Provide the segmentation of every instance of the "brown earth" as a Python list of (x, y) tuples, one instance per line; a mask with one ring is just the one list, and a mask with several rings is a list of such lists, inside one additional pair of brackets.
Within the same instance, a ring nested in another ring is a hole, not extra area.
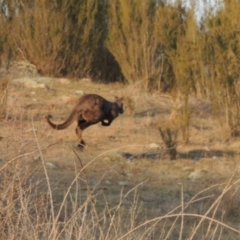
[[(89, 187), (98, 197), (98, 209), (104, 208), (106, 201), (111, 206), (116, 206), (121, 200), (121, 190), (125, 198), (123, 206), (127, 209), (130, 207), (136, 192), (144, 215), (152, 218), (167, 213), (184, 202), (188, 202), (199, 192), (216, 184), (211, 190), (204, 192), (203, 196), (209, 196), (208, 198), (195, 204), (188, 208), (188, 212), (204, 214), (224, 188), (226, 182), (234, 175), (233, 182), (237, 181), (240, 168), (239, 153), (239, 139), (229, 139), (224, 131), (213, 117), (208, 102), (191, 99), (192, 113), (190, 124), (190, 140), (188, 144), (183, 143), (179, 135), (177, 151), (177, 160), (171, 161), (166, 153), (164, 145), (158, 130), (159, 124), (170, 115), (175, 103), (168, 95), (144, 94), (136, 87), (128, 87), (117, 84), (97, 84), (87, 80), (79, 81), (70, 81), (62, 79), (48, 79), (46, 82), (47, 88), (33, 89), (24, 87), (18, 84), (10, 83), (8, 93), (8, 110), (6, 119), (0, 123), (0, 152), (1, 166), (5, 166), (9, 162), (16, 161), (20, 164), (31, 163), (32, 168), (37, 167), (36, 179), (43, 179), (45, 175), (42, 164), (46, 164), (50, 181), (55, 190), (55, 199), (61, 199), (64, 191), (68, 188), (78, 173), (82, 188), (82, 199), (86, 198)], [(125, 113), (117, 118), (109, 128), (96, 125), (84, 131), (83, 137), (87, 144), (86, 150), (82, 151), (77, 150), (77, 138), (75, 134), (75, 123), (66, 130), (57, 131), (50, 128), (45, 121), (44, 117), (49, 113), (53, 116), (52, 121), (59, 123), (64, 121), (70, 113), (79, 95), (80, 90), (86, 93), (97, 93), (112, 101), (116, 95), (125, 97), (129, 100), (125, 107)], [(231, 192), (222, 199), (219, 215), (223, 213), (227, 223), (234, 227), (239, 224), (234, 220), (240, 216), (239, 206), (240, 200), (236, 197), (239, 190), (239, 184), (235, 184)], [(42, 181), (42, 189), (47, 188), (45, 181)], [(152, 143), (156, 144), (156, 148), (150, 148)], [(228, 201), (234, 201), (230, 206)]]

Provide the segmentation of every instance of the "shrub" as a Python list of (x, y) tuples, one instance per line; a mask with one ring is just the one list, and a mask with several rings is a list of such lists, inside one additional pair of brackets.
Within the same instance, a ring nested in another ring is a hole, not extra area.
[(95, 17), (97, 10), (97, 5), (96, 0), (87, 1), (65, 0), (58, 2), (54, 1), (40, 0), (29, 1), (25, 0), (20, 4), (15, 6), (15, 13), (13, 16), (13, 22), (11, 34), (12, 42), (16, 58), (27, 60), (37, 66), (40, 73), (57, 76), (62, 75), (81, 76), (85, 74), (89, 71), (95, 49), (96, 49), (99, 37), (99, 33), (95, 31)]

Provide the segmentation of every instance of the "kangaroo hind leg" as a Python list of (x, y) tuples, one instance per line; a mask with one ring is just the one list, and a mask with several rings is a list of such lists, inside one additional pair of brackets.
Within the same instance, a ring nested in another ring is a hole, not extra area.
[(76, 129), (76, 133), (80, 140), (80, 142), (78, 146), (82, 148), (85, 146), (85, 143), (82, 137), (82, 134), (83, 130), (87, 128), (92, 125), (97, 123), (97, 121), (90, 122), (88, 121), (79, 120), (78, 123), (78, 125)]
[(80, 141), (79, 140), (78, 148), (82, 150), (85, 146), (85, 143), (83, 139), (82, 138), (82, 129), (79, 128), (79, 125), (78, 125), (75, 130), (78, 137)]

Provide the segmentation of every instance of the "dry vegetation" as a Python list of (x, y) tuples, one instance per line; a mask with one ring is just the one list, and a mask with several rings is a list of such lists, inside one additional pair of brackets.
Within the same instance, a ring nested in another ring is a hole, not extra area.
[[(159, 125), (163, 127), (169, 125), (173, 117), (169, 117), (172, 108), (176, 105), (168, 95), (150, 95), (142, 92), (135, 86), (128, 87), (117, 84), (108, 85), (96, 84), (86, 81), (68, 83), (59, 79), (46, 79), (49, 89), (40, 89), (30, 90), (10, 82), (8, 89), (8, 105), (5, 120), (1, 122), (0, 133), (0, 153), (1, 163), (0, 167), (1, 189), (0, 197), (1, 217), (1, 239), (202, 239), (239, 239), (239, 218), (240, 212), (239, 203), (239, 160), (238, 141), (226, 139), (223, 131), (218, 127), (207, 102), (191, 100), (192, 114), (190, 121), (190, 138), (187, 146), (179, 133), (177, 141), (177, 161), (171, 161), (165, 151), (165, 147), (158, 130)], [(61, 122), (68, 116), (77, 98), (76, 89), (80, 89), (86, 92), (100, 93), (110, 100), (117, 94), (127, 96), (126, 111), (108, 129), (97, 125), (93, 126), (84, 132), (87, 148), (83, 152), (76, 150), (77, 140), (74, 131), (75, 125), (63, 131), (55, 131), (49, 128), (43, 119), (45, 115), (51, 113), (55, 122)]]
[[(205, 12), (204, 18), (197, 23), (194, 13), (194, 4), (198, 1), (192, 1), (192, 8), (185, 8), (184, 0), (171, 4), (166, 0), (141, 1), (137, 0), (66, 0), (58, 1), (36, 0), (1, 0), (0, 5), (0, 182), (0, 239), (158, 239), (200, 239), (239, 239), (240, 196), (239, 183), (240, 87), (239, 83), (240, 45), (239, 13), (240, 5), (238, 0), (222, 0), (219, 7)], [(56, 131), (48, 127), (44, 119), (44, 115), (51, 114), (55, 123), (65, 121), (81, 92), (97, 93), (110, 100), (116, 95), (125, 96), (125, 113), (117, 118), (109, 128), (95, 125), (83, 132), (88, 147), (82, 152), (76, 148), (77, 142), (74, 124), (64, 131)], [(109, 84), (96, 84), (100, 80)], [(80, 82), (72, 80), (83, 78)], [(87, 76), (95, 81), (88, 81)]]

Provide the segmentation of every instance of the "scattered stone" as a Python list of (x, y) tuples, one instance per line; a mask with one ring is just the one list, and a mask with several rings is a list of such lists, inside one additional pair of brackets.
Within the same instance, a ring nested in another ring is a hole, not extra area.
[(189, 201), (191, 198), (190, 194), (186, 193), (183, 194), (184, 198), (185, 201)]
[(125, 173), (127, 177), (132, 177), (134, 175), (131, 173), (127, 172)]
[(150, 143), (148, 146), (149, 149), (160, 149), (160, 146), (158, 144), (154, 143)]
[(128, 186), (128, 182), (123, 181), (119, 181), (121, 182), (118, 182), (119, 186)]
[(58, 80), (60, 81), (59, 82), (62, 84), (69, 84), (70, 82), (68, 79), (62, 78)]
[(71, 98), (67, 96), (61, 96), (61, 100), (65, 103), (68, 103), (69, 99)]
[(103, 160), (106, 161), (110, 161), (112, 159), (109, 157), (104, 157)]
[(187, 172), (188, 171), (193, 171), (194, 170), (193, 167), (187, 166), (186, 166), (182, 168), (182, 171), (186, 172), (185, 171)]
[(30, 128), (24, 131), (27, 133), (28, 132), (36, 132), (37, 130), (33, 128)]
[(91, 186), (95, 186), (97, 183), (99, 181), (94, 178), (90, 178), (92, 179), (88, 179), (88, 184), (93, 185)]
[(31, 62), (25, 61), (14, 61), (10, 63), (10, 68), (9, 66), (8, 72), (14, 80), (14, 78), (32, 77), (38, 77), (39, 75), (38, 71), (35, 65), (30, 63)]
[(105, 184), (108, 185), (112, 185), (111, 181), (107, 180), (105, 180)]
[(41, 155), (36, 155), (34, 158), (33, 156), (33, 160), (38, 161), (42, 160), (41, 159)]
[(80, 90), (79, 90), (75, 91), (76, 96), (77, 95), (81, 95), (81, 96), (85, 94), (84, 91)]
[(200, 170), (196, 170), (190, 173), (188, 177), (190, 180), (195, 181), (195, 180), (203, 177), (203, 174), (207, 172), (208, 171), (206, 171), (202, 169)]
[(200, 171), (193, 171), (195, 172), (191, 172), (188, 177), (190, 180), (194, 181), (199, 178), (201, 177), (201, 175)]
[(46, 166), (51, 169), (56, 169), (59, 167), (57, 165), (51, 162), (46, 162)]
[(89, 78), (83, 78), (81, 79), (80, 80), (80, 81), (89, 82), (91, 82), (91, 79)]
[(34, 78), (16, 78), (18, 79), (14, 79), (13, 82), (16, 83), (23, 85), (24, 87), (31, 88), (40, 88), (45, 89), (43, 88), (47, 89), (47, 87), (45, 83), (39, 82), (34, 80)]

